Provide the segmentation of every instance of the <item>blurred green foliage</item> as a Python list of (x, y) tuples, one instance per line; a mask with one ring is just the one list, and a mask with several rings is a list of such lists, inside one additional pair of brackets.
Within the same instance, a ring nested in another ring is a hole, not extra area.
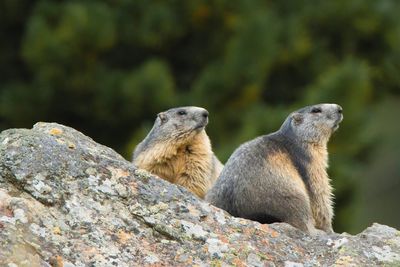
[(203, 106), (210, 111), (210, 124), (208, 128), (216, 153), (225, 162), (235, 148), (245, 141), (276, 130), (290, 112), (303, 106), (320, 102), (336, 102), (344, 107), (345, 120), (330, 144), (330, 172), (335, 190), (336, 202), (335, 231), (356, 232), (376, 221), (400, 228), (400, 213), (398, 209), (400, 182), (400, 127), (396, 117), (400, 115), (400, 2), (396, 0), (278, 1), (267, 0), (165, 1), (123, 0), (60, 1), (40, 0), (1, 0), (0, 5), (0, 128), (29, 127), (36, 121), (55, 121), (77, 128), (102, 143), (114, 148), (129, 159), (134, 146), (145, 136), (158, 112), (174, 106), (187, 105)]

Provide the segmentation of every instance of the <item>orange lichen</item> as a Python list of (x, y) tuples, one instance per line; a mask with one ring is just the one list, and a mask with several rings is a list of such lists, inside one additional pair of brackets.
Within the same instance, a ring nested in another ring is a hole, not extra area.
[(55, 227), (53, 227), (53, 233), (57, 235), (61, 235), (61, 229), (57, 226)]
[(187, 205), (187, 209), (188, 208), (190, 214), (196, 217), (200, 216), (200, 213), (198, 209), (192, 205), (188, 204), (190, 205)]
[(128, 172), (130, 171), (119, 169), (120, 168), (108, 167), (106, 168), (111, 172), (112, 176), (117, 177), (115, 178), (128, 177), (130, 173)]
[(232, 262), (234, 266), (241, 267), (245, 267), (248, 265), (246, 264), (241, 260), (239, 258), (235, 258)]
[(50, 260), (51, 265), (54, 267), (62, 267), (64, 266), (63, 259), (60, 255), (55, 255), (57, 256), (52, 257)]
[(128, 240), (132, 238), (132, 234), (124, 231), (123, 230), (119, 230), (117, 234), (118, 239), (120, 243), (125, 244), (126, 244)]
[(279, 233), (275, 231), (271, 231), (270, 236), (271, 234), (271, 237), (275, 238), (279, 236)]
[(49, 133), (52, 135), (61, 135), (63, 133), (62, 129), (57, 128), (53, 128), (49, 130)]
[(229, 239), (224, 235), (220, 234), (222, 235), (218, 235), (219, 240), (224, 243), (229, 243)]
[(261, 224), (259, 228), (259, 230), (263, 231), (264, 232), (270, 232), (271, 231), (271, 227), (270, 229), (269, 225), (265, 224)]

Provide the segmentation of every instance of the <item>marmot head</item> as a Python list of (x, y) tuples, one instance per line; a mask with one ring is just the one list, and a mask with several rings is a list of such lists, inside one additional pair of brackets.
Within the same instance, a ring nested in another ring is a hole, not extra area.
[(199, 133), (205, 128), (208, 123), (208, 116), (209, 114), (207, 110), (199, 107), (190, 106), (188, 107), (180, 107), (167, 110), (158, 114), (156, 119), (155, 126), (157, 129), (157, 133), (160, 134), (162, 139), (189, 139)]
[(290, 129), (291, 133), (295, 135), (297, 140), (304, 141), (310, 143), (327, 143), (332, 133), (338, 129), (339, 123), (343, 120), (342, 107), (336, 104), (319, 104), (305, 107), (290, 114), (282, 127), (284, 129)]

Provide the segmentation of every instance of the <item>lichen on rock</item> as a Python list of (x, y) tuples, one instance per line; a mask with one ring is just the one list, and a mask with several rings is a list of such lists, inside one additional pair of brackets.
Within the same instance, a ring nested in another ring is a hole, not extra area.
[(380, 266), (384, 265), (395, 266), (400, 264), (400, 233), (396, 229), (376, 223), (358, 235), (339, 234), (311, 237), (286, 224), (262, 225), (256, 222), (232, 217), (227, 213), (200, 200), (183, 188), (169, 183), (135, 167), (110, 148), (99, 144), (76, 130), (56, 123), (38, 123), (31, 129), (10, 129), (0, 133), (0, 266), (194, 266)]

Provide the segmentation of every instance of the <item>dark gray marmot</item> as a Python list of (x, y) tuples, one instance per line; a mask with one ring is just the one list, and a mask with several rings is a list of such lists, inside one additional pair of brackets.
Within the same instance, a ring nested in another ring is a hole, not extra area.
[(208, 111), (199, 107), (178, 107), (159, 113), (152, 129), (143, 141), (135, 148), (132, 161), (139, 168), (144, 169), (172, 183), (183, 186), (201, 198), (204, 198), (205, 194), (211, 187), (219, 175), (223, 167), (221, 163), (214, 154), (212, 150), (210, 140), (205, 131), (205, 128), (208, 123)]
[(229, 159), (213, 187), (206, 196), (206, 200), (212, 204), (227, 211), (232, 215), (257, 221), (261, 223), (286, 222), (306, 232), (313, 234), (318, 232), (316, 228), (329, 233), (333, 232), (332, 227), (333, 208), (332, 203), (332, 188), (327, 174), (328, 160), (327, 143), (331, 135), (338, 127), (343, 118), (341, 106), (335, 104), (319, 104), (303, 108), (290, 114), (278, 131), (267, 135), (261, 136), (240, 146)]

